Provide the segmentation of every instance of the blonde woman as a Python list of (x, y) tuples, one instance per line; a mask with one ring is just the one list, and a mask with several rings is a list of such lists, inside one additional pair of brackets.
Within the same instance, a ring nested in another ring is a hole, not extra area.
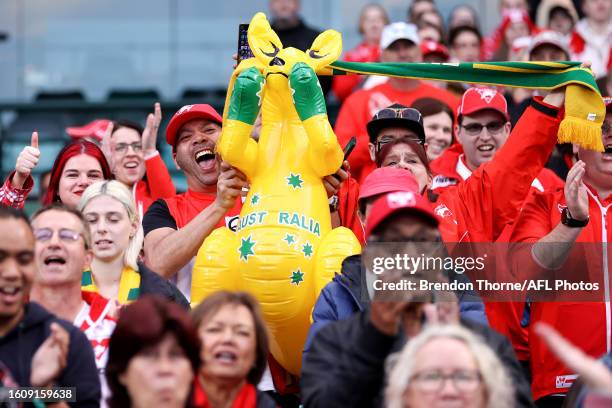
[(512, 382), (501, 362), (491, 349), (478, 337), (466, 329), (458, 325), (436, 325), (428, 328), (409, 341), (399, 355), (393, 361), (393, 367), (390, 372), (385, 397), (388, 408), (434, 408), (452, 402), (453, 406), (467, 408), (510, 408), (515, 406), (514, 402)]
[(83, 193), (78, 208), (83, 214), (90, 227), (92, 241), (93, 259), (90, 270), (83, 273), (82, 289), (86, 291), (94, 291), (111, 300), (115, 300), (122, 305), (133, 302), (140, 296), (148, 293), (161, 295), (188, 308), (188, 302), (176, 287), (140, 263), (139, 257), (143, 244), (143, 230), (136, 210), (132, 192), (121, 183), (113, 180), (92, 184)]

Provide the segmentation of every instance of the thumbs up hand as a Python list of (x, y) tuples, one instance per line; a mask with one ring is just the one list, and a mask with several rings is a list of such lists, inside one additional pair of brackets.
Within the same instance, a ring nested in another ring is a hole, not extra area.
[(28, 178), (31, 174), (34, 168), (38, 165), (40, 158), (40, 153), (38, 139), (38, 132), (34, 131), (31, 138), (31, 143), (29, 146), (25, 146), (19, 155), (16, 161), (15, 172), (12, 181), (13, 187), (18, 188), (22, 188)]

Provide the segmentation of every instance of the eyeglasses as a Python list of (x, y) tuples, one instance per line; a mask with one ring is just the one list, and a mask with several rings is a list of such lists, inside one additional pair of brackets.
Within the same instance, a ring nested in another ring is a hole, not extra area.
[[(58, 235), (60, 240), (64, 242), (76, 242), (83, 234), (70, 229), (64, 228), (58, 231)], [(49, 241), (54, 236), (55, 230), (48, 228), (43, 228), (34, 230), (34, 236), (36, 241), (43, 242)]]
[(466, 131), (467, 135), (475, 136), (481, 134), (482, 130), (486, 128), (489, 134), (494, 135), (499, 134), (502, 130), (506, 122), (496, 121), (484, 125), (479, 123), (473, 123), (466, 125), (461, 125)]
[(383, 146), (384, 146), (395, 141), (399, 141), (399, 140), (408, 142), (408, 141), (417, 143), (417, 144), (421, 145), (425, 142), (419, 138), (405, 136), (407, 137), (398, 138), (390, 136), (384, 136), (382, 137), (376, 141), (376, 152), (380, 152)]
[(115, 150), (120, 153), (126, 153), (128, 150), (130, 146), (135, 153), (140, 153), (143, 149), (142, 143), (140, 142), (134, 142), (132, 143), (117, 143), (115, 146)]
[(477, 371), (467, 370), (459, 370), (449, 374), (444, 374), (439, 371), (436, 370), (432, 371), (427, 371), (415, 374), (412, 378), (416, 386), (423, 391), (428, 392), (437, 392), (441, 391), (447, 379), (450, 379), (456, 389), (462, 392), (471, 392), (476, 390), (480, 384), (482, 380), (481, 374)]

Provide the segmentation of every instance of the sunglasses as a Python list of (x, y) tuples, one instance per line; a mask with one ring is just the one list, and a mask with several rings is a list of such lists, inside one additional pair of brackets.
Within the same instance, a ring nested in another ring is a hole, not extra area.
[(504, 127), (505, 123), (506, 122), (496, 121), (495, 122), (491, 122), (487, 124), (473, 123), (466, 125), (461, 125), (465, 130), (468, 135), (475, 136), (481, 134), (484, 128), (486, 128), (488, 133), (492, 135), (495, 135), (500, 133)]
[[(57, 231), (60, 240), (67, 243), (75, 242), (83, 235), (76, 231), (67, 228), (63, 228)], [(49, 241), (54, 236), (55, 230), (48, 228), (42, 228), (34, 230), (34, 236), (36, 241), (40, 242), (44, 242)]]
[(393, 108), (390, 107), (379, 110), (374, 116), (373, 120), (382, 119), (392, 119), (397, 118), (411, 120), (417, 122), (422, 122), (422, 117), (421, 113), (417, 110), (413, 108)]

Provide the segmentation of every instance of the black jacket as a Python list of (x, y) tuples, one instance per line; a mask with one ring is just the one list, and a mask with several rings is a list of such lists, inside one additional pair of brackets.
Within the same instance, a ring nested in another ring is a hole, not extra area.
[[(348, 319), (323, 326), (314, 338), (309, 352), (303, 361), (301, 382), (302, 400), (305, 407), (375, 407), (382, 406), (382, 392), (384, 388), (385, 370), (385, 360), (391, 353), (401, 350), (406, 341), (403, 336), (389, 336), (376, 329), (369, 319), (369, 310), (358, 313)], [(533, 407), (530, 388), (522, 373), (521, 368), (510, 343), (504, 336), (487, 327), (463, 318), (460, 324), (481, 336), (503, 363), (511, 376), (515, 389), (516, 407)]]
[(186, 309), (190, 309), (190, 304), (184, 296), (175, 285), (170, 282), (151, 270), (143, 264), (139, 262), (138, 266), (141, 277), (140, 295), (151, 294), (155, 294), (160, 295), (179, 304)]
[(67, 321), (59, 319), (35, 302), (31, 302), (25, 306), (25, 313), (23, 319), (8, 333), (0, 339), (0, 359), (9, 370), (13, 379), (22, 387), (30, 386), (31, 366), (31, 360), (37, 350), (50, 334), (50, 323), (56, 322), (69, 332), (70, 340), (66, 368), (54, 384), (59, 387), (76, 387), (76, 402), (68, 404), (73, 407), (99, 407), (101, 395), (99, 376), (92, 347), (84, 333)]
[[(343, 260), (341, 274), (336, 274), (330, 282), (321, 291), (312, 312), (312, 321), (304, 348), (303, 359), (308, 354), (314, 336), (321, 328), (330, 323), (348, 318), (355, 313), (365, 310), (370, 302), (361, 255), (352, 255)], [(488, 326), (488, 322), (483, 302), (475, 292), (455, 292), (459, 299), (460, 317)], [(452, 273), (452, 278), (465, 282), (467, 278), (466, 276)]]

